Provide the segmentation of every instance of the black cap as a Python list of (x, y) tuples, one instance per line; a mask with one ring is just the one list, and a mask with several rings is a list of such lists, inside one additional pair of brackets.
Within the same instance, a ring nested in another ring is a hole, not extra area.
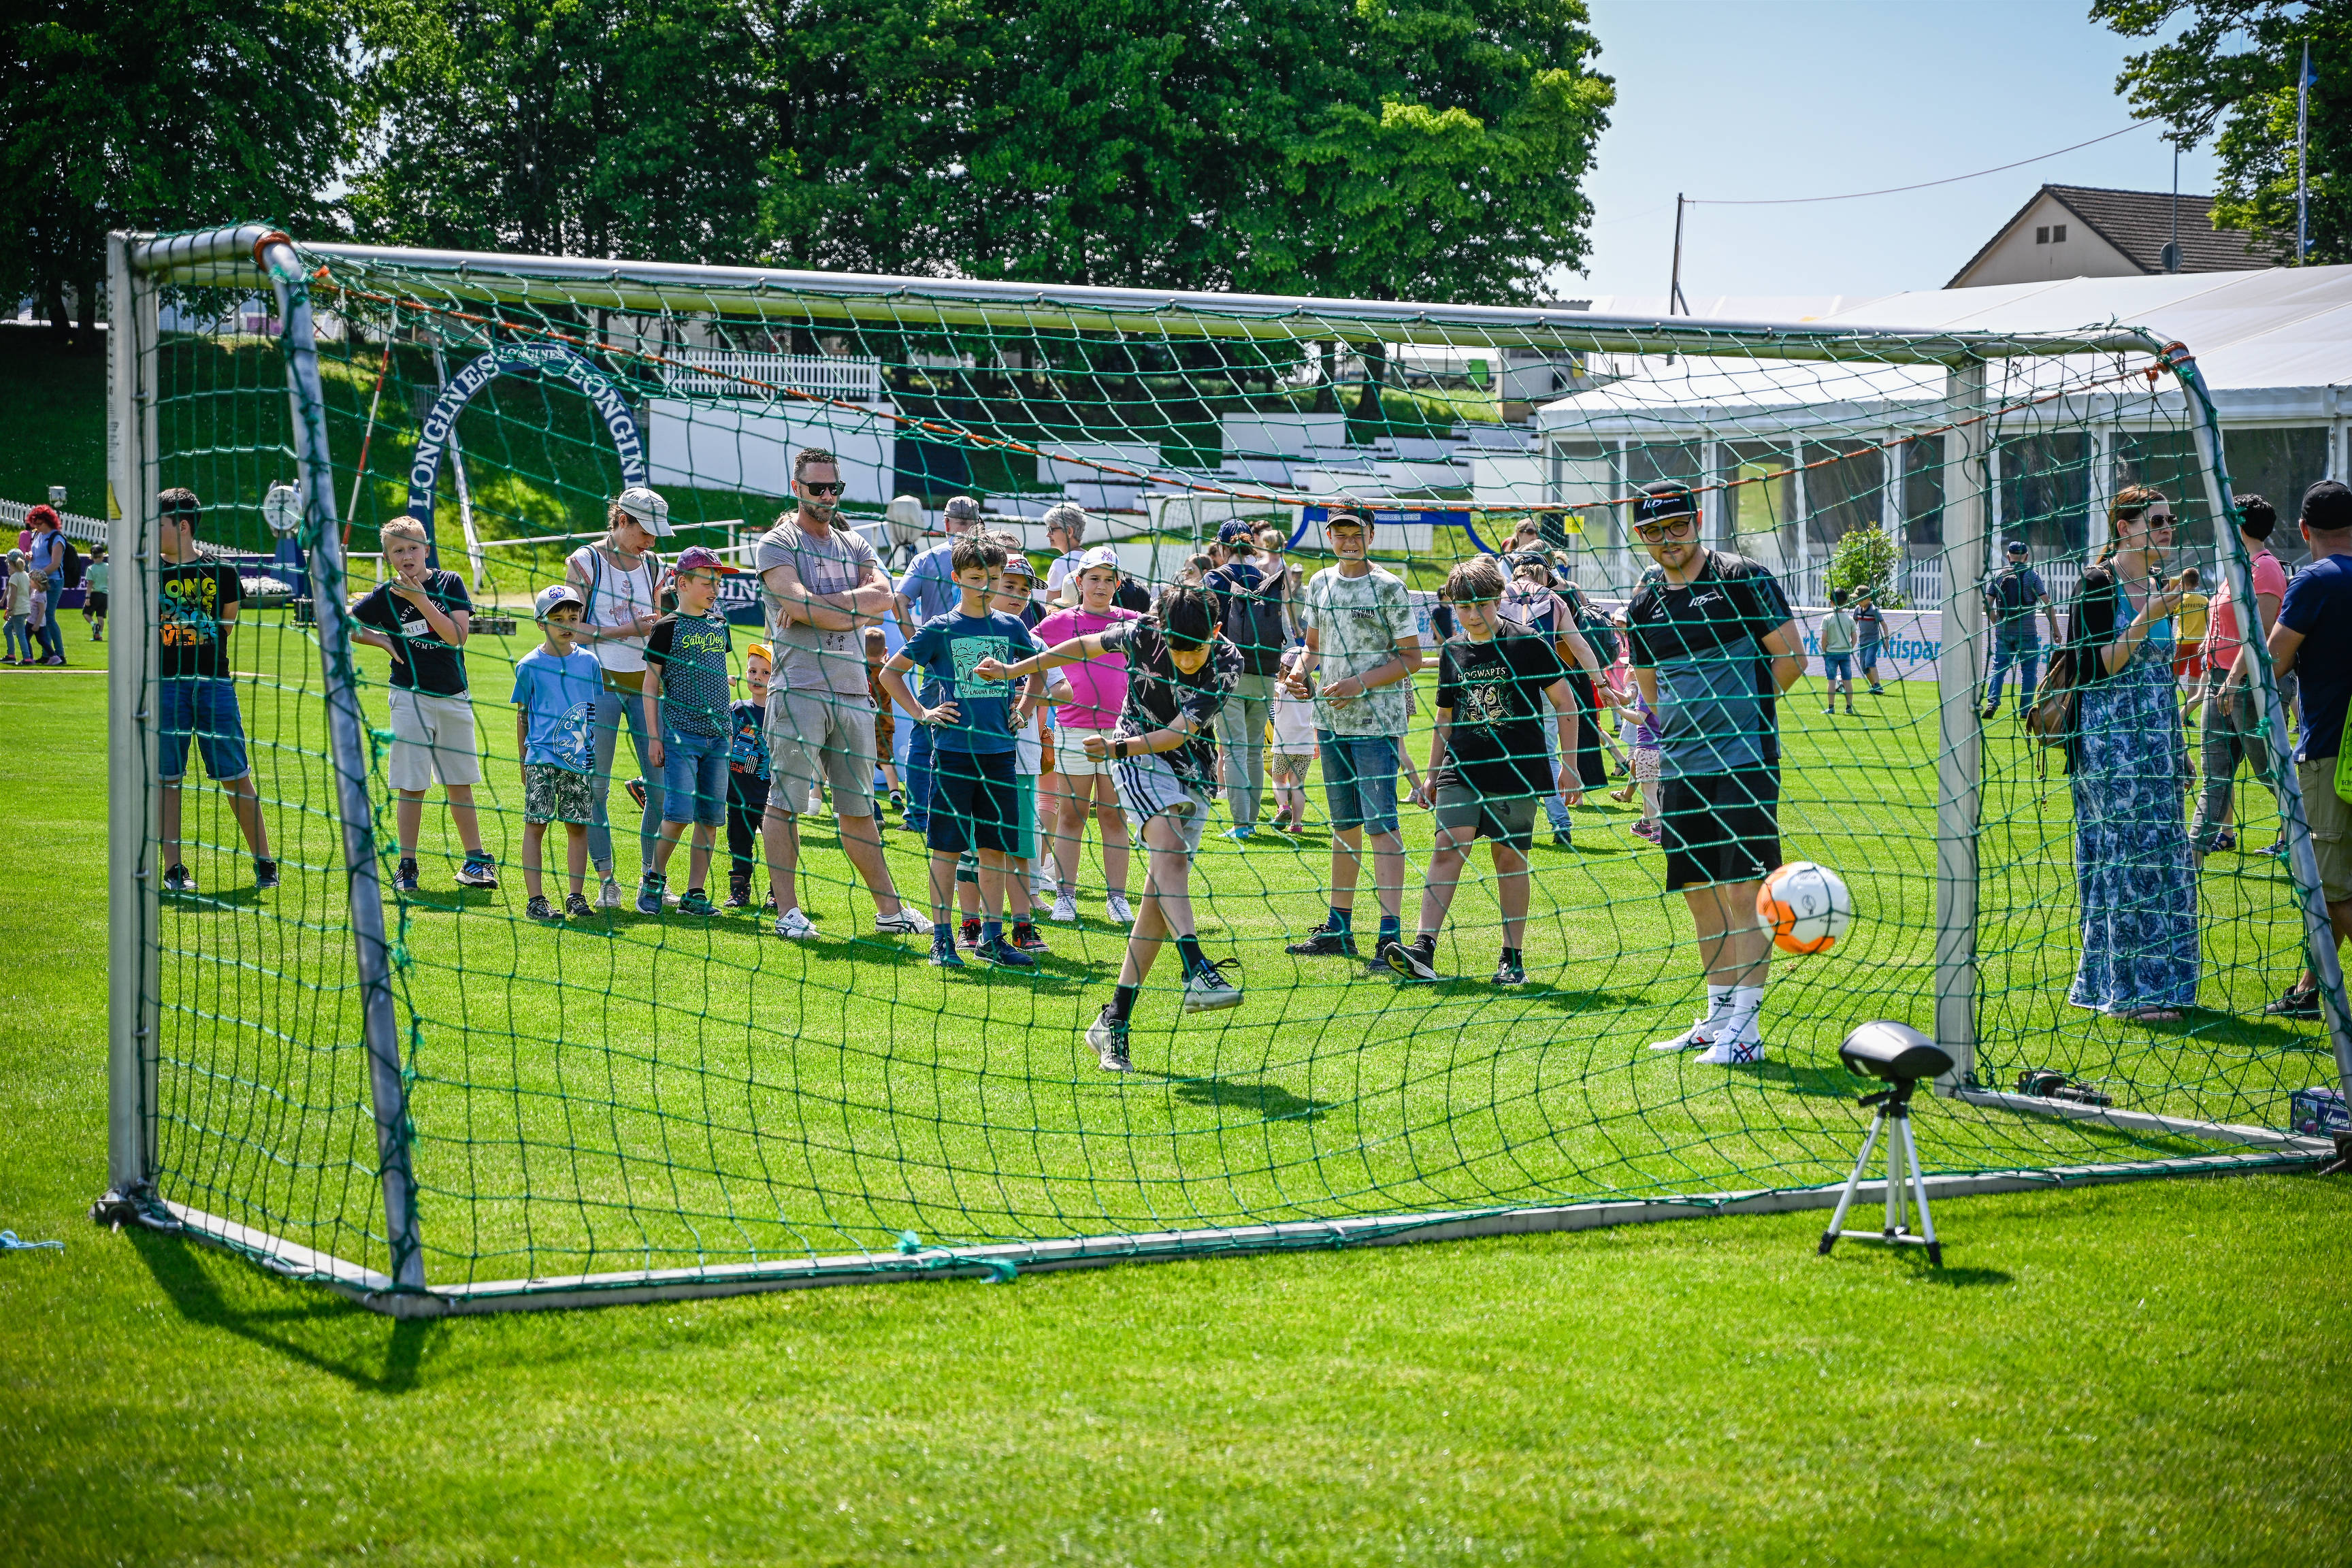
[(1688, 486), (1676, 481), (1662, 480), (1644, 486), (1634, 504), (1633, 521), (1635, 527), (1696, 514), (1697, 510), (1695, 497)]
[(1255, 541), (1256, 524), (1239, 519), (1227, 521), (1220, 529), (1217, 538), (1221, 544), (1230, 544)]
[(2006, 542), (2006, 552), (2010, 554), (2024, 554), (2029, 552), (2029, 546), (2026, 542), (2019, 539), (2011, 539)]
[(2352, 490), (2337, 480), (2322, 479), (2309, 487), (2304, 495), (2300, 521), (2302, 525), (2317, 531), (2338, 531), (2352, 528)]

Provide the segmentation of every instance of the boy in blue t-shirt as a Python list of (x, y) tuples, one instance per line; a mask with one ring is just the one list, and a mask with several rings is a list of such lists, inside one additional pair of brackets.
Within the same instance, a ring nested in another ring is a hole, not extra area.
[[(583, 892), (590, 822), (593, 815), (593, 718), (603, 683), (602, 668), (594, 656), (576, 646), (584, 601), (578, 589), (565, 583), (543, 589), (535, 600), (535, 614), (545, 640), (516, 663), (513, 693), (525, 803), (523, 867), (530, 919), (551, 921), (593, 915)], [(553, 909), (542, 891), (541, 855), (546, 828), (551, 820), (564, 823), (568, 837), (569, 896), (562, 913)]]
[(643, 914), (662, 913), (668, 863), (690, 820), (693, 829), (688, 892), (677, 905), (680, 914), (707, 917), (718, 912), (704, 887), (719, 828), (725, 824), (733, 722), (728, 660), (732, 647), (730, 625), (715, 605), (720, 576), (733, 573), (713, 551), (696, 545), (680, 553), (672, 570), (677, 608), (656, 619), (646, 642), (647, 669), (642, 699), (651, 740), (649, 762), (663, 770), (665, 817), (653, 864), (642, 875), (635, 908)]
[[(956, 859), (968, 847), (978, 853), (984, 919), (978, 955), (1002, 967), (1034, 968), (1036, 960), (1007, 941), (1003, 929), (1004, 883), (1011, 855), (1020, 847), (1013, 711), (1020, 695), (1011, 685), (977, 679), (973, 672), (983, 660), (1009, 661), (1036, 651), (1035, 641), (1018, 616), (992, 611), (987, 602), (1006, 559), (1003, 545), (991, 536), (974, 534), (955, 541), (950, 564), (961, 598), (957, 608), (926, 621), (878, 676), (892, 700), (931, 731), (934, 774), (927, 832), (933, 931), (932, 963), (941, 967), (962, 967), (950, 921)], [(944, 696), (936, 709), (919, 702), (904, 678), (919, 666)]]

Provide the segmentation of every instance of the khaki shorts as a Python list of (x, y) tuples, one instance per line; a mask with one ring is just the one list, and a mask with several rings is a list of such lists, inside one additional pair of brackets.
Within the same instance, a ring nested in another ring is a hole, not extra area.
[(1268, 752), (1266, 765), (1269, 777), (1277, 780), (1303, 781), (1315, 758), (1312, 754), (1278, 752)]
[(1054, 751), (1055, 772), (1066, 777), (1104, 776), (1114, 777), (1112, 762), (1108, 757), (1099, 760), (1089, 757), (1085, 749), (1086, 739), (1097, 735), (1111, 737), (1116, 730), (1066, 727), (1056, 731)]
[(480, 783), (483, 775), (477, 743), (474, 714), (469, 696), (433, 696), (396, 688), (390, 690), (390, 711), (394, 739), (386, 763), (387, 782), (394, 791), (423, 792), (437, 779), (445, 786), (469, 786)]
[(2352, 900), (2352, 845), (2347, 845), (2347, 829), (2352, 829), (2352, 806), (2336, 795), (2333, 784), (2338, 760), (2333, 756), (2297, 763), (2297, 774), (2325, 897), (2330, 904)]
[(795, 815), (782, 808), (803, 802), (821, 779), (830, 787), (834, 812), (838, 818), (872, 816), (872, 782), (877, 765), (874, 713), (864, 696), (776, 689), (769, 697), (765, 732), (771, 761), (771, 806), (781, 815)]

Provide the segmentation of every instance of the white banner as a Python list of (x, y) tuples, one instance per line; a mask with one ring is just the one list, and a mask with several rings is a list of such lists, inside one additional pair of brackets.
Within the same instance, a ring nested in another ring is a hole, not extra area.
[[(1939, 610), (1883, 610), (1884, 632), (1877, 670), (1882, 680), (1919, 681), (1933, 684), (1937, 679), (1937, 661), (1940, 657), (1943, 616)], [(1809, 664), (1809, 675), (1822, 672), (1818, 629), (1830, 612), (1827, 607), (1798, 607), (1795, 612)]]

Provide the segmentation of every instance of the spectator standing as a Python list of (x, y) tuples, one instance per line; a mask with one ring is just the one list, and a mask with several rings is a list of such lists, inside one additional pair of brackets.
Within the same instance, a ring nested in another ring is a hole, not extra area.
[(1884, 694), (1884, 689), (1877, 672), (1884, 634), (1884, 614), (1877, 605), (1874, 588), (1865, 587), (1860, 591), (1853, 614), (1858, 637), (1856, 658), (1870, 694)]
[(871, 542), (842, 521), (837, 507), (845, 488), (834, 453), (813, 446), (795, 454), (793, 486), (798, 504), (759, 540), (754, 559), (762, 581), (777, 667), (769, 701), (768, 742), (772, 776), (763, 835), (778, 909), (775, 934), (802, 941), (821, 934), (798, 903), (799, 813), (822, 783), (829, 786), (842, 848), (876, 903), (874, 929), (878, 935), (919, 933), (923, 922), (901, 904), (880, 845), (872, 796), (877, 757), (864, 628), (890, 613), (898, 600)]
[(625, 730), (630, 736), (645, 791), (640, 824), (641, 871), (653, 867), (662, 818), (661, 772), (653, 758), (641, 698), (645, 683), (646, 638), (659, 616), (658, 560), (653, 553), (656, 540), (672, 536), (667, 500), (655, 490), (641, 486), (626, 488), (609, 509), (605, 538), (577, 550), (566, 561), (566, 581), (578, 590), (584, 607), (580, 621), (580, 640), (604, 670), (604, 692), (598, 702), (591, 784), (593, 810), (588, 837), (591, 858), (602, 880), (597, 908), (617, 910), (623, 900), (610, 823), (609, 798), (618, 737)]
[(1295, 646), (1286, 651), (1270, 705), (1272, 741), (1267, 763), (1269, 783), (1276, 795), (1276, 812), (1270, 826), (1277, 832), (1293, 833), (1303, 827), (1307, 803), (1304, 781), (1318, 750), (1313, 700), (1293, 695), (1288, 684), (1304, 649)]
[(58, 624), (60, 597), (66, 586), (68, 547), (61, 531), (61, 522), (53, 507), (38, 503), (28, 510), (27, 522), (33, 532), (27, 560), (32, 574), (32, 594), (38, 602), (31, 620), (37, 642), (47, 652), (37, 662), (46, 666), (66, 666), (62, 632)]
[(2021, 716), (2031, 706), (2039, 682), (2041, 643), (2033, 620), (2037, 605), (2048, 624), (2053, 646), (2060, 639), (2055, 610), (2040, 576), (2030, 565), (2030, 552), (2025, 541), (2013, 539), (2006, 543), (2004, 567), (1988, 582), (1984, 595), (1994, 643), (1982, 717), (1992, 718), (1999, 713), (2004, 674), (2017, 668), (2017, 710)]
[(257, 889), (275, 889), (279, 883), (252, 775), (229, 658), (229, 646), (242, 598), (241, 580), (233, 567), (200, 557), (196, 542), (201, 505), (193, 491), (180, 487), (159, 495), (159, 549), (163, 563), (158, 588), (157, 721), (159, 735), (159, 843), (165, 892), (194, 892), (195, 880), (181, 858), (182, 785), (193, 741), (206, 772), (226, 795), (253, 859)]
[(642, 698), (646, 726), (654, 733), (653, 765), (662, 770), (663, 833), (654, 859), (642, 875), (635, 906), (641, 914), (660, 915), (664, 910), (667, 867), (677, 844), (692, 825), (688, 889), (677, 905), (682, 915), (707, 917), (718, 912), (707, 891), (707, 876), (719, 830), (726, 821), (732, 723), (729, 668), (732, 629), (715, 605), (721, 576), (731, 572), (713, 551), (696, 545), (680, 553), (672, 574), (677, 607), (657, 619), (646, 641), (647, 671)]
[(6, 656), (0, 663), (11, 665), (36, 663), (35, 647), (29, 629), (31, 596), (31, 577), (23, 551), (14, 549), (8, 552), (5, 583), (5, 630)]
[(107, 545), (94, 548), (91, 560), (84, 574), (85, 597), (84, 616), (93, 642), (104, 642), (104, 625), (110, 605), (109, 590), (110, 576)]
[(1084, 542), (1088, 520), (1083, 509), (1073, 503), (1064, 502), (1049, 508), (1043, 518), (1049, 550), (1055, 555), (1046, 571), (1045, 602), (1047, 611), (1075, 605), (1078, 599), (1076, 585), (1069, 583), (1087, 552)]
[[(2352, 491), (2335, 480), (2311, 485), (2303, 500), (2299, 527), (2313, 557), (2287, 587), (2268, 644), (2276, 669), (2298, 674), (2303, 721), (2294, 759), (2302, 798), (2338, 955), (2352, 934), (2352, 805), (2342, 794), (2345, 767), (2341, 752), (2352, 689)], [(2315, 1020), (2322, 1016), (2315, 976), (2307, 967), (2292, 988), (2265, 1010), (2274, 1016)]]
[[(1127, 900), (1129, 864), (1129, 826), (1118, 800), (1110, 760), (1085, 743), (1091, 737), (1108, 734), (1118, 723), (1128, 685), (1126, 654), (1106, 651), (1066, 667), (1070, 696), (1056, 710), (1055, 776), (1063, 780), (1052, 846), (1058, 887), (1052, 919), (1064, 922), (1076, 921), (1076, 872), (1088, 811), (1096, 817), (1107, 891), (1106, 916), (1123, 924), (1134, 919)], [(1098, 634), (1139, 616), (1112, 603), (1121, 578), (1115, 551), (1105, 545), (1087, 552), (1071, 584), (1078, 605), (1047, 617), (1034, 629), (1039, 641), (1055, 647)]]
[[(1286, 950), (1297, 956), (1356, 955), (1351, 916), (1366, 840), (1371, 844), (1379, 917), (1376, 947), (1399, 937), (1405, 859), (1400, 834), (1396, 783), (1408, 715), (1404, 689), (1423, 663), (1415, 619), (1403, 581), (1369, 560), (1373, 524), (1362, 504), (1344, 499), (1334, 505), (1324, 530), (1338, 563), (1315, 574), (1301, 595), (1307, 648), (1290, 679), (1292, 696), (1317, 698), (1318, 742), (1332, 826), (1331, 885), (1327, 920)], [(1332, 672), (1318, 691), (1313, 682), (1324, 666)]]
[(2253, 685), (2253, 657), (2247, 645), (2254, 638), (2267, 638), (2287, 588), (2284, 569), (2268, 544), (2276, 524), (2275, 508), (2260, 495), (2241, 497), (2239, 532), (2249, 553), (2256, 616), (2251, 630), (2242, 631), (2232, 579), (2226, 571), (2210, 605), (2203, 651), (2206, 678), (2199, 721), (2202, 788), (2191, 833), (2192, 847), (2200, 857), (2238, 847), (2232, 822), (2235, 773), (2242, 761), (2268, 788), (2269, 750)]
[(731, 910), (751, 907), (752, 879), (772, 775), (765, 735), (767, 709), (774, 658), (770, 644), (756, 642), (746, 649), (743, 679), (747, 698), (731, 703), (728, 785), (729, 894), (722, 907)]
[[(1049, 694), (1043, 676), (1020, 683), (1011, 716), (1015, 742), (1013, 776), (1017, 844), (1009, 852), (1005, 912), (1013, 923), (1006, 941), (1020, 951), (1043, 953), (1048, 947), (1035, 925), (1037, 900), (1055, 896), (1055, 879), (1040, 874), (1039, 785), (1050, 754), (1052, 703), (1068, 692), (1066, 683), (1055, 681), (1055, 691)], [(1014, 535), (994, 535), (1006, 551), (1006, 562), (989, 604), (992, 611), (1013, 616), (1031, 630), (1044, 618), (1035, 597), (1036, 575)]]
[[(956, 539), (979, 526), (982, 511), (977, 499), (967, 495), (950, 496), (941, 510), (941, 525), (947, 539), (916, 556), (903, 574), (893, 600), (904, 643), (911, 640), (922, 625), (955, 608), (960, 599), (952, 574), (951, 556)], [(908, 830), (919, 834), (925, 833), (932, 783), (933, 732), (929, 727), (919, 724), (910, 735), (907, 761), (908, 807), (902, 818)], [(936, 694), (928, 690), (922, 693), (925, 701), (938, 701)]]
[(2175, 515), (2169, 500), (2154, 488), (2132, 485), (2112, 505), (2110, 542), (2084, 572), (2068, 626), (2068, 645), (2076, 662), (2077, 722), (2068, 748), (2076, 828), (2076, 870), (2082, 925), (2081, 956), (2068, 1000), (2077, 1006), (2139, 1021), (2170, 1021), (2195, 1000), (2200, 969), (2196, 887), (2182, 803), (2190, 777), (2171, 674), (2179, 594), (2158, 574), (2172, 542)]
[(2202, 591), (2201, 572), (2194, 566), (2184, 569), (2170, 585), (2179, 594), (2180, 606), (2178, 616), (2178, 639), (2174, 668), (2175, 678), (2190, 698), (2196, 698), (2204, 670), (2203, 650), (2209, 629), (2210, 597)]
[(1703, 1047), (1702, 1062), (1749, 1065), (1764, 1058), (1759, 1019), (1770, 940), (1756, 911), (1759, 883), (1780, 863), (1778, 809), (1780, 789), (1776, 701), (1805, 671), (1801, 637), (1780, 583), (1759, 563), (1700, 544), (1697, 504), (1687, 486), (1662, 480), (1645, 487), (1633, 507), (1633, 530), (1657, 567), (1643, 576), (1626, 609), (1631, 669), (1641, 696), (1656, 715), (1662, 762), (1661, 817), (1668, 889), (1681, 891), (1695, 921), (1709, 1009), (1685, 1033), (1652, 1045), (1659, 1052)]
[(398, 856), (394, 879), (394, 891), (412, 896), (419, 890), (417, 851), (425, 792), (437, 778), (444, 790), (451, 820), (466, 853), (455, 879), (459, 887), (488, 889), (498, 887), (497, 866), (482, 842), (473, 793), (483, 775), (463, 650), (470, 633), (470, 596), (457, 574), (430, 567), (430, 542), (423, 522), (403, 514), (379, 531), (386, 580), (352, 606), (353, 641), (383, 648), (392, 656), (388, 700), (394, 740), (386, 762), (386, 780), (395, 795), (395, 828)]
[(1236, 520), (1223, 524), (1218, 539), (1225, 558), (1204, 579), (1223, 635), (1241, 655), (1241, 670), (1217, 718), (1215, 731), (1231, 826), (1223, 837), (1244, 843), (1253, 836), (1264, 804), (1265, 760), (1265, 737), (1270, 717), (1269, 704), (1288, 635), (1281, 578), (1255, 557), (1256, 534), (1251, 523)]
[[(597, 712), (605, 691), (604, 669), (596, 658), (579, 646), (584, 601), (578, 589), (567, 582), (544, 588), (535, 598), (534, 612), (543, 641), (515, 662), (511, 700), (516, 709), (516, 739), (524, 794), (523, 868), (529, 917), (544, 922), (593, 916), (583, 889), (589, 861)], [(566, 829), (569, 893), (561, 913), (545, 896), (542, 866), (545, 832), (550, 823), (562, 823)]]
[(1849, 716), (1856, 713), (1852, 701), (1853, 653), (1859, 637), (1853, 616), (1845, 607), (1849, 592), (1843, 588), (1832, 590), (1831, 613), (1824, 617), (1818, 635), (1827, 691), (1825, 713), (1835, 715), (1837, 698), (1843, 690)]

